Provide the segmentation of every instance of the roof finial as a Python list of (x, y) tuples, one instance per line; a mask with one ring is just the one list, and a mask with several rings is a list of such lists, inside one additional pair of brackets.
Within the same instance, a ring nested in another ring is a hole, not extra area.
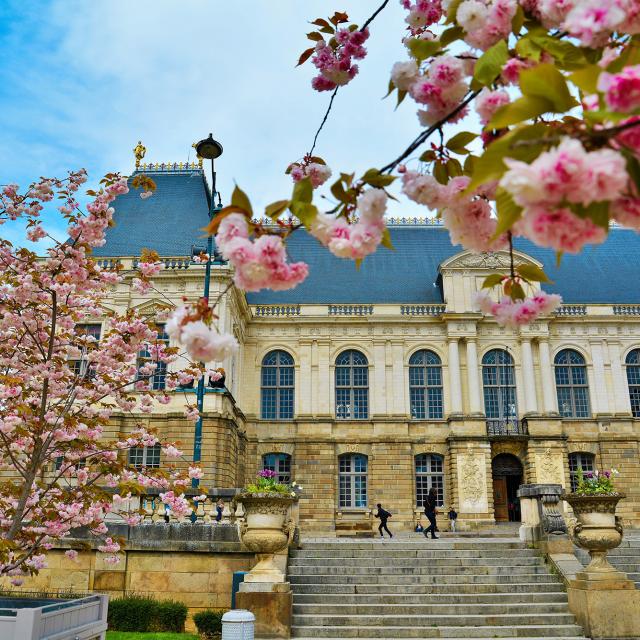
[(134, 156), (136, 160), (135, 165), (136, 170), (139, 169), (141, 161), (144, 157), (146, 153), (146, 148), (141, 141), (137, 141), (139, 142), (133, 150)]
[[(203, 167), (203, 159), (200, 155), (196, 153), (197, 158), (198, 160), (199, 168), (202, 169)], [(197, 143), (193, 143), (192, 146), (195, 150), (197, 147)]]

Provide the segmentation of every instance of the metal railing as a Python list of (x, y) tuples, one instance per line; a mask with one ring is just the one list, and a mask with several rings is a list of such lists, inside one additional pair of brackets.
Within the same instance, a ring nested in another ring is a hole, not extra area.
[(328, 305), (328, 316), (334, 316), (338, 315), (347, 316), (364, 316), (373, 315), (374, 307), (373, 305)]
[(300, 314), (300, 305), (260, 305), (255, 308), (255, 315), (260, 317), (299, 316)]
[(519, 437), (528, 435), (528, 431), (526, 422), (518, 420), (517, 418), (486, 419), (488, 437)]
[(445, 312), (446, 308), (446, 304), (431, 304), (429, 305), (401, 305), (400, 310), (401, 315), (418, 316), (438, 316)]
[(640, 305), (632, 304), (630, 305), (613, 305), (613, 315), (621, 315), (640, 316)]
[(555, 311), (555, 315), (560, 316), (587, 316), (587, 306), (580, 304), (568, 304), (566, 305), (562, 305)]

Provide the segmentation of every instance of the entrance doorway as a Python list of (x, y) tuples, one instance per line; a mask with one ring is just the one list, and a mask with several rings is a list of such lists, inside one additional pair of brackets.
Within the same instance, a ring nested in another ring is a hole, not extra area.
[(520, 521), (520, 504), (517, 492), (523, 478), (523, 468), (518, 458), (510, 454), (503, 453), (496, 456), (492, 462), (492, 470), (495, 518), (497, 522), (515, 522)]

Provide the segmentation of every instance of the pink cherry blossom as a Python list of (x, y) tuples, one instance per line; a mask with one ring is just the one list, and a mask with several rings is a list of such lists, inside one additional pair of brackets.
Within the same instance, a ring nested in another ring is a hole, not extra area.
[(540, 316), (550, 314), (561, 304), (562, 300), (558, 294), (548, 294), (542, 291), (537, 292), (533, 297), (515, 301), (508, 297), (504, 297), (496, 303), (486, 291), (480, 291), (474, 295), (474, 304), (477, 309), (488, 315), (492, 315), (499, 325), (512, 328), (528, 324)]
[(480, 117), (482, 124), (487, 124), (499, 108), (509, 103), (510, 99), (508, 93), (504, 90), (499, 90), (491, 91), (487, 89), (483, 89), (476, 99), (474, 106), (476, 111)]
[(604, 72), (600, 74), (598, 81), (598, 90), (604, 93), (605, 102), (610, 110), (625, 113), (630, 112), (640, 107), (640, 65), (626, 67), (619, 73), (615, 74)]
[(326, 182), (332, 174), (331, 170), (327, 165), (316, 162), (300, 163), (294, 163), (291, 168), (290, 174), (294, 182), (298, 182), (308, 176), (313, 188), (317, 188)]

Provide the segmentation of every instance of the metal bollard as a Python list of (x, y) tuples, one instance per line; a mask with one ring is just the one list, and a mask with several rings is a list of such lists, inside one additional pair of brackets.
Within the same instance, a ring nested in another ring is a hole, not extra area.
[(222, 618), (222, 640), (254, 640), (254, 630), (255, 616), (250, 611), (244, 610), (231, 610), (224, 614)]

